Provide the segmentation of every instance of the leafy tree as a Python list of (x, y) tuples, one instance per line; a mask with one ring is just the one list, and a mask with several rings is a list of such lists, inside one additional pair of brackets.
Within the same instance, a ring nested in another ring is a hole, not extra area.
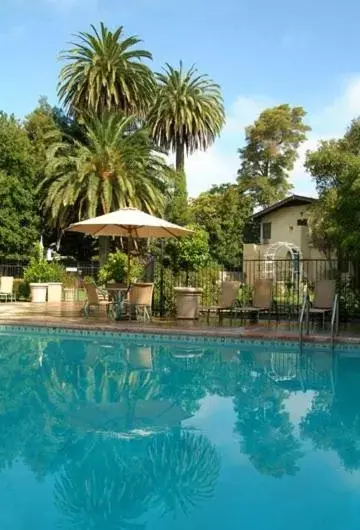
[(203, 193), (191, 203), (191, 209), (192, 214), (196, 223), (203, 227), (209, 235), (209, 244), (210, 254), (213, 260), (229, 268), (239, 267), (242, 257), (244, 237), (244, 233), (248, 219), (252, 212), (252, 202), (250, 198), (244, 194), (236, 184), (225, 184), (218, 186), (213, 186), (210, 191)]
[(25, 131), (13, 116), (8, 116), (4, 113), (0, 113), (0, 239), (0, 256), (17, 259), (24, 258), (30, 255), (33, 245), (39, 238), (39, 218), (37, 208), (35, 189), (36, 165), (29, 140)]
[(142, 62), (145, 59), (152, 59), (151, 53), (145, 50), (134, 48), (140, 41), (136, 36), (124, 37), (124, 29), (121, 25), (113, 33), (101, 22), (99, 31), (95, 26), (91, 25), (92, 33), (83, 32), (77, 33), (77, 40), (71, 49), (64, 51), (60, 58), (68, 63), (61, 69), (58, 91), (59, 98), (67, 109), (74, 115), (87, 111), (93, 111), (101, 115), (104, 110), (119, 110), (128, 115), (135, 115), (144, 117), (153, 99), (155, 85), (153, 73), (149, 67)]
[[(24, 126), (30, 141), (36, 169), (36, 176), (35, 181), (38, 186), (44, 179), (47, 160), (47, 152), (50, 146), (55, 142), (60, 142), (65, 139), (83, 139), (83, 130), (79, 124), (69, 117), (60, 109), (55, 107), (51, 107), (45, 97), (41, 97), (37, 108), (27, 116), (24, 122)], [(43, 193), (38, 193), (36, 198), (37, 202), (37, 208), (40, 218), (41, 233), (46, 247), (55, 243), (58, 251), (63, 255), (72, 256), (81, 261), (89, 261), (94, 254), (94, 248), (97, 244), (94, 239), (79, 234), (63, 232), (61, 228), (55, 227), (49, 218), (49, 212), (41, 207), (46, 195)]]
[(219, 134), (224, 124), (224, 108), (220, 87), (216, 84), (206, 75), (200, 75), (194, 66), (187, 71), (183, 69), (182, 61), (178, 69), (167, 64), (162, 73), (157, 73), (156, 77), (158, 85), (155, 100), (148, 117), (148, 122), (151, 134), (157, 144), (162, 148), (176, 153), (176, 171), (184, 171), (185, 165), (185, 154), (189, 155), (200, 149), (205, 150), (211, 145)]
[(169, 253), (173, 269), (176, 271), (182, 270), (193, 271), (199, 270), (207, 265), (210, 259), (208, 236), (207, 232), (198, 225), (188, 225), (189, 229), (193, 230), (193, 234), (189, 236), (183, 237), (176, 240), (170, 240), (167, 245), (167, 252)]
[(61, 140), (61, 133), (54, 117), (54, 110), (49, 104), (45, 97), (41, 97), (37, 108), (25, 118), (24, 126), (30, 140), (34, 157), (35, 156), (36, 164), (37, 179), (39, 183), (44, 177), (44, 173), (46, 162), (46, 150), (54, 139)]
[(167, 185), (167, 181), (170, 170), (166, 165), (163, 158), (153, 153), (147, 133), (144, 129), (133, 129), (135, 118), (124, 118), (116, 114), (105, 113), (101, 118), (93, 116), (88, 118), (84, 126), (84, 141), (74, 140), (66, 140), (54, 144), (49, 148), (45, 179), (41, 188), (46, 191), (45, 207), (49, 210), (54, 223), (63, 227), (73, 221), (107, 213), (120, 208), (130, 206), (137, 207), (151, 213), (159, 213), (163, 210)]
[(238, 182), (242, 191), (247, 192), (253, 198), (256, 205), (266, 206), (284, 198), (292, 187), (289, 181), (289, 173), (293, 169), (297, 156), (297, 149), (306, 138), (306, 132), (311, 129), (304, 122), (305, 112), (302, 107), (290, 107), (287, 103), (263, 111), (253, 125), (246, 128), (246, 135), (245, 146), (239, 149), (241, 164), (238, 174)]
[(314, 210), (311, 221), (311, 227), (313, 234), (313, 240), (329, 251), (336, 250), (340, 255), (345, 254), (351, 259), (357, 259), (360, 255), (360, 203), (359, 199), (360, 181), (360, 120), (354, 120), (344, 137), (339, 140), (322, 141), (317, 151), (307, 153), (306, 167), (315, 180), (319, 196), (319, 201)]

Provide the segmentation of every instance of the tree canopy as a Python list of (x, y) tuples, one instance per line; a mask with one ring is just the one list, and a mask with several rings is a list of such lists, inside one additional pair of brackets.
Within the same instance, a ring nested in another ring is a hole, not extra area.
[(153, 72), (142, 60), (152, 60), (151, 52), (137, 48), (141, 40), (135, 36), (125, 37), (122, 25), (114, 31), (109, 30), (102, 22), (98, 30), (93, 24), (90, 32), (81, 32), (76, 35), (77, 40), (72, 44), (72, 48), (62, 52), (60, 58), (67, 63), (61, 70), (58, 88), (58, 95), (60, 100), (73, 115), (90, 111), (100, 114), (105, 110), (121, 111), (127, 115), (145, 116), (154, 96), (155, 85)]
[(73, 221), (107, 213), (122, 207), (130, 206), (137, 207), (150, 213), (160, 214), (163, 209), (170, 170), (162, 157), (153, 152), (146, 129), (135, 127), (135, 118), (124, 118), (117, 114), (104, 113), (100, 118), (94, 115), (88, 117), (84, 125), (84, 140), (65, 139), (50, 146), (47, 159), (46, 176), (41, 187), (47, 191), (44, 203), (54, 223), (64, 227)]
[(210, 254), (213, 260), (221, 264), (227, 268), (239, 268), (241, 261), (243, 250), (244, 235), (246, 226), (248, 219), (252, 212), (252, 203), (251, 198), (244, 194), (236, 184), (224, 184), (219, 186), (213, 186), (210, 190), (199, 195), (199, 197), (193, 200), (191, 206), (191, 213), (196, 223), (203, 227), (209, 235), (209, 244)]
[(166, 64), (164, 71), (156, 74), (157, 88), (155, 100), (147, 119), (152, 137), (159, 146), (175, 153), (176, 157), (176, 170), (184, 171), (185, 153), (189, 155), (200, 149), (205, 151), (220, 133), (225, 121), (224, 107), (220, 87), (206, 75), (201, 75), (194, 66), (185, 71), (181, 61), (178, 69)]
[(352, 122), (343, 138), (320, 142), (318, 149), (307, 154), (306, 167), (314, 178), (319, 195), (319, 201), (314, 207), (311, 226), (313, 238), (316, 242), (329, 252), (336, 251), (353, 259), (360, 257), (360, 202), (359, 198), (360, 184), (360, 118)]
[(40, 237), (40, 222), (36, 199), (36, 162), (32, 151), (32, 147), (25, 130), (13, 116), (9, 116), (4, 113), (0, 113), (0, 249), (0, 256), (8, 258), (19, 259), (30, 255), (34, 244)]
[(238, 172), (238, 182), (241, 190), (249, 194), (253, 199), (255, 204), (259, 206), (267, 206), (286, 197), (292, 186), (289, 181), (289, 175), (294, 166), (297, 156), (297, 149), (306, 138), (306, 134), (311, 128), (304, 123), (305, 112), (302, 107), (291, 107), (287, 103), (264, 110), (253, 124), (246, 128), (245, 146), (239, 149), (241, 166)]

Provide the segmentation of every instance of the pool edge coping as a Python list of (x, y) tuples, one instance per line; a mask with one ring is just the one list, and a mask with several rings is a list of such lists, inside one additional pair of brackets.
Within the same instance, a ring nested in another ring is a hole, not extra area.
[[(9, 332), (17, 330), (25, 332), (30, 330), (39, 332), (47, 329), (51, 333), (57, 334), (62, 331), (73, 333), (86, 334), (97, 336), (100, 334), (119, 335), (139, 335), (167, 337), (170, 341), (180, 337), (185, 342), (198, 339), (207, 342), (212, 341), (222, 343), (239, 343), (243, 341), (266, 342), (275, 342), (280, 341), (299, 344), (299, 334), (281, 334), (262, 332), (259, 330), (254, 331), (241, 328), (235, 331), (226, 330), (222, 331), (216, 328), (210, 329), (169, 328), (157, 327), (148, 328), (133, 327), (130, 325), (119, 328), (118, 326), (109, 324), (104, 325), (93, 323), (89, 324), (83, 323), (33, 321), (34, 322), (15, 320), (0, 320), (0, 332)], [(330, 336), (311, 335), (308, 336), (304, 335), (303, 340), (303, 345), (318, 345), (331, 346), (332, 342)], [(360, 337), (334, 337), (334, 345), (339, 346), (360, 346)]]

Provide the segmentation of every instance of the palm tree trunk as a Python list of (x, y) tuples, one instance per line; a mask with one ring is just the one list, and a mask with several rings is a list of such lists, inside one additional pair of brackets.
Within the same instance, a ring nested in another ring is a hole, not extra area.
[(110, 240), (110, 238), (106, 236), (100, 236), (99, 239), (99, 260), (100, 266), (102, 266), (106, 263), (109, 252)]
[(185, 147), (183, 143), (179, 141), (178, 140), (176, 147), (176, 170), (178, 171), (182, 171), (182, 173), (185, 169)]

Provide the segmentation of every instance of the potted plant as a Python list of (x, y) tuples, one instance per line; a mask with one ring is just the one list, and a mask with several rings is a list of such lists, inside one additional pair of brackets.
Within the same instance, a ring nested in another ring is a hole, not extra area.
[(49, 268), (49, 277), (47, 298), (48, 302), (54, 302), (59, 303), (62, 301), (62, 297), (63, 283), (65, 274), (65, 270), (63, 266), (58, 262), (54, 261), (54, 262), (48, 264)]
[(176, 313), (177, 319), (197, 319), (199, 316), (200, 303), (203, 289), (195, 286), (190, 286), (190, 273), (198, 271), (204, 268), (208, 263), (210, 258), (209, 253), (209, 249), (208, 236), (207, 232), (197, 225), (190, 225), (187, 227), (194, 232), (191, 236), (185, 237), (169, 243), (172, 256), (173, 268), (175, 271), (186, 270), (186, 286), (174, 288), (175, 294)]
[(47, 296), (47, 286), (51, 276), (51, 269), (49, 263), (45, 260), (42, 247), (39, 244), (36, 248), (36, 253), (31, 259), (24, 271), (24, 282), (30, 286), (31, 298), (32, 302), (38, 303), (42, 303), (46, 302)]
[[(119, 250), (109, 254), (106, 262), (100, 269), (98, 278), (99, 280), (99, 284), (104, 285), (111, 283), (124, 285), (127, 281), (128, 275), (128, 256), (123, 252)], [(142, 277), (144, 270), (143, 266), (138, 258), (132, 258), (130, 266), (130, 282), (134, 282)]]

